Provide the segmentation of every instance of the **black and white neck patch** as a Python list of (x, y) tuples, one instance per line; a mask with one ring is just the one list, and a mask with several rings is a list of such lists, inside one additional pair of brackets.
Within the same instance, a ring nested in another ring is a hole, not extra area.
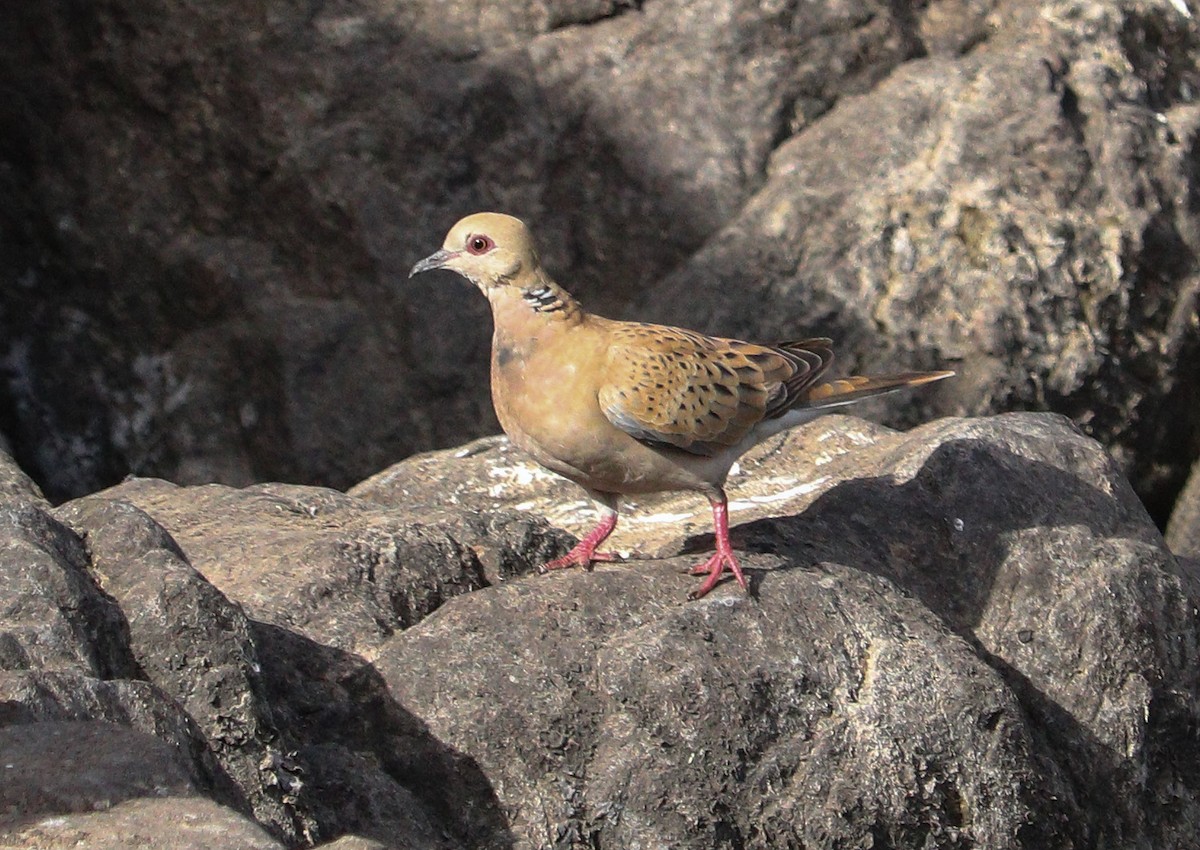
[(530, 289), (522, 290), (522, 298), (537, 312), (555, 312), (563, 309), (565, 305), (560, 297), (551, 287), (544, 285), (539, 285)]

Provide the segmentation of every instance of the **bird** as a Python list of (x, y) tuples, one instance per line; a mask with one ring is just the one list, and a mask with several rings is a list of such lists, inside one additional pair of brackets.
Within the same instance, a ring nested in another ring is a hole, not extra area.
[(706, 577), (688, 598), (704, 598), (729, 571), (744, 591), (749, 587), (730, 540), (725, 482), (733, 463), (750, 448), (775, 434), (862, 399), (951, 377), (952, 371), (906, 372), (886, 376), (825, 379), (834, 357), (831, 339), (823, 337), (759, 344), (658, 324), (614, 320), (590, 313), (543, 268), (530, 230), (519, 217), (482, 211), (462, 218), (449, 231), (440, 249), (413, 265), (408, 278), (437, 269), (451, 270), (477, 287), (489, 299), (493, 320), (490, 378), (494, 412), (511, 442), (545, 468), (580, 485), (600, 507), (600, 521), (568, 553), (541, 566), (541, 572), (619, 559), (598, 549), (616, 527), (621, 497), (669, 491), (694, 491), (706, 496), (712, 509), (715, 543), (713, 555), (690, 571)]

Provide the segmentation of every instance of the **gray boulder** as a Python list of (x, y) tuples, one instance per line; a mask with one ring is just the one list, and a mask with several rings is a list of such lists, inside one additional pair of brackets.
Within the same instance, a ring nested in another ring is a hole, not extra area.
[[(641, 846), (780, 848), (854, 846), (1191, 848), (1199, 824), (1200, 576), (1172, 556), (1114, 459), (1061, 416), (1013, 414), (985, 419), (943, 419), (906, 433), (835, 415), (771, 439), (742, 460), (729, 482), (734, 543), (752, 580), (750, 596), (728, 581), (699, 603), (684, 601), (696, 578), (685, 574), (712, 543), (707, 504), (682, 493), (630, 506), (616, 546), (640, 557), (595, 568), (535, 576), (533, 568), (571, 544), (541, 516), (544, 511), (585, 529), (593, 516), (572, 486), (537, 473), (501, 439), (405, 460), (346, 493), (291, 485), (185, 487), (136, 479), (53, 510), (27, 502), (8, 507), (0, 565), (13, 592), (1, 618), (0, 735), (29, 757), (6, 794), (5, 842), (52, 846), (83, 834), (100, 847), (145, 832), (153, 847), (195, 846), (199, 837), (147, 827), (154, 817), (224, 822), (249, 845), (454, 848)], [(95, 738), (79, 771), (61, 775), (62, 728)], [(162, 741), (135, 765), (121, 754), (138, 734)], [(114, 774), (109, 797), (94, 777)]]
[[(438, 737), (476, 758), (510, 811), (518, 846), (648, 845), (778, 847), (863, 845), (965, 847), (1191, 846), (1200, 813), (1195, 757), (1198, 631), (1196, 580), (1173, 560), (1117, 466), (1096, 444), (1054, 417), (1014, 415), (985, 420), (944, 420), (903, 435), (831, 416), (762, 448), (745, 465), (759, 475), (810, 483), (774, 504), (733, 482), (734, 540), (755, 583), (748, 599), (732, 584), (698, 604), (681, 601), (695, 579), (680, 574), (696, 555), (531, 578), (462, 598), (391, 641), (375, 663), (404, 704), (425, 719)], [(675, 549), (700, 550), (710, 539), (678, 534)]]
[(284, 847), (251, 820), (200, 795), (184, 757), (159, 738), (115, 724), (95, 721), (59, 722), (49, 721), (0, 726), (0, 743), (5, 781), (0, 784), (0, 846), (7, 848), (126, 848), (134, 844), (148, 850), (235, 850), (265, 850)]
[(0, 503), (31, 503), (42, 506), (48, 505), (40, 489), (19, 466), (11, 456), (6, 446), (0, 444)]
[(1200, 561), (1200, 461), (1193, 468), (1187, 484), (1181, 493), (1172, 513), (1166, 532), (1166, 541), (1176, 555)]
[[(386, 687), (363, 659), (273, 625), (254, 621), (197, 571), (177, 542), (145, 512), (111, 493), (81, 499), (57, 509), (58, 520), (31, 504), (0, 510), (0, 569), (8, 595), (0, 614), (0, 727), (25, 742), (61, 732), (46, 724), (92, 722), (94, 765), (56, 792), (63, 765), (49, 755), (10, 775), (13, 817), (4, 839), (20, 846), (53, 846), (85, 836), (97, 846), (126, 846), (155, 817), (229, 825), (228, 846), (305, 846), (351, 833), (397, 846), (446, 850), (457, 846), (452, 818), (432, 808), (470, 788), (472, 773), (388, 697)], [(122, 793), (122, 766), (108, 757), (127, 748), (133, 730), (162, 740), (163, 750), (140, 750), (146, 777), (186, 772), (188, 801), (157, 800), (169, 785), (149, 779)], [(151, 847), (204, 846), (204, 831), (174, 833), (158, 825)], [(329, 518), (311, 518), (312, 549), (335, 555), (340, 549), (319, 547)], [(277, 534), (274, 566), (287, 571), (286, 532)], [(231, 555), (226, 568), (253, 567), (245, 548)], [(327, 608), (326, 634), (336, 635), (338, 613)], [(348, 622), (363, 603), (340, 598)], [(113, 789), (95, 789), (95, 776), (113, 774)], [(322, 593), (299, 583), (288, 590), (318, 599)], [(125, 489), (153, 492), (153, 482), (130, 482)], [(257, 494), (247, 493), (248, 515), (262, 504)], [(350, 555), (367, 553), (371, 542), (365, 535)], [(241, 530), (244, 543), (254, 538), (248, 522)], [(407, 598), (419, 592), (419, 576)]]

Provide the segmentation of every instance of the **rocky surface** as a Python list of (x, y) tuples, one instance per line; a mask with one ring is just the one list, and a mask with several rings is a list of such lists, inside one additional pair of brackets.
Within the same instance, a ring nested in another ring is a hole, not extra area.
[[(696, 605), (678, 604), (694, 579), (680, 575), (695, 555), (520, 582), (507, 594), (477, 593), (399, 636), (376, 663), (388, 679), (402, 679), (400, 699), (427, 719), (435, 733), (476, 756), (504, 798), (517, 796), (512, 829), (532, 846), (653, 843), (690, 846), (899, 846), (1080, 847), (1112, 841), (1125, 846), (1187, 846), (1197, 821), (1196, 773), (1163, 741), (1196, 723), (1197, 578), (1175, 563), (1111, 458), (1060, 420), (1017, 416), (975, 422), (946, 420), (903, 434), (832, 416), (759, 449), (730, 487), (738, 545), (755, 586), (750, 600), (731, 587)], [(674, 549), (691, 550), (711, 542), (686, 530), (706, 530), (707, 508), (692, 501), (693, 518), (678, 500), (657, 506), (657, 516), (676, 514)], [(435, 459), (410, 460), (382, 476), (414, 497)], [(529, 501), (532, 493), (519, 487), (490, 498)], [(649, 534), (652, 547), (669, 552), (671, 533)], [(510, 480), (502, 447), (491, 447), (501, 460), (494, 480)], [(1183, 676), (1162, 673), (1186, 658)], [(630, 538), (657, 523), (631, 524)]]
[(776, 438), (748, 455), (730, 482), (734, 541), (753, 584), (749, 597), (728, 581), (700, 603), (684, 601), (696, 579), (684, 573), (711, 541), (707, 504), (683, 495), (634, 506), (619, 529), (637, 561), (539, 576), (531, 568), (571, 543), (540, 517), (555, 502), (582, 529), (591, 519), (567, 484), (534, 475), (500, 439), (407, 460), (346, 493), (292, 485), (182, 487), (140, 478), (52, 509), (23, 486), (16, 466), (0, 467), (4, 501), (0, 569), (8, 592), (0, 616), (0, 847), (119, 846), (135, 837), (149, 847), (525, 848), (627, 846), (780, 848), (854, 846), (1190, 848), (1199, 825), (1200, 579), (1193, 561), (1175, 561), (1115, 461), (1062, 417), (1014, 414), (989, 419), (944, 419), (906, 433), (835, 415)]
[[(0, 782), (0, 847), (274, 847), (407, 848), (783, 847), (1192, 848), (1200, 828), (1200, 557), (1196, 556), (1196, 478), (1170, 511), (1200, 451), (1200, 177), (1200, 10), (1192, 0), (939, 0), (922, 4), (707, 0), (589, 0), (174, 4), (101, 0), (87, 5), (8, 3), (0, 12)], [(529, 219), (548, 267), (592, 309), (757, 338), (825, 333), (838, 338), (839, 371), (953, 367), (959, 378), (869, 409), (891, 423), (1029, 407), (1064, 413), (939, 420), (908, 433), (834, 416), (761, 445), (731, 477), (733, 536), (753, 583), (749, 598), (728, 584), (690, 604), (688, 568), (712, 542), (708, 505), (686, 493), (629, 504), (613, 543), (639, 558), (588, 572), (531, 575), (595, 518), (579, 490), (534, 468), (501, 439), (392, 461), (495, 431), (486, 389), (487, 306), (459, 280), (402, 281), (459, 215), (487, 207)]]
[(82, 7), (10, 3), (0, 14), (0, 233), (0, 422), (20, 460), (55, 501), (88, 493), (131, 472), (187, 483), (280, 480), (346, 487), (403, 456), (495, 431), (486, 384), (487, 306), (464, 284), (444, 278), (404, 284), (404, 274), (464, 212), (495, 207), (531, 220), (548, 266), (591, 308), (753, 337), (834, 335), (844, 369), (953, 367), (961, 374), (951, 390), (890, 399), (878, 412), (897, 422), (1025, 407), (1061, 411), (1111, 449), (1160, 524), (1200, 450), (1198, 289), (1197, 145), (1200, 37), (1193, 0), (945, 0), (930, 3), (709, 0), (544, 0), (519, 6), (470, 2), (150, 4), (105, 0)]
[(164, 740), (109, 722), (84, 721), (62, 722), (48, 721), (0, 726), (0, 751), (5, 779), (0, 785), (0, 847), (9, 848), (126, 848), (134, 846), (158, 850), (217, 848), (264, 850), (283, 847), (251, 820), (200, 795), (185, 758)]
[(1187, 484), (1176, 503), (1166, 533), (1166, 542), (1179, 557), (1186, 557), (1200, 561), (1200, 461), (1192, 470)]
[(84, 811), (58, 815), (25, 825), (0, 838), (0, 847), (10, 850), (72, 850), (83, 846), (92, 850), (124, 850), (132, 846), (149, 850), (279, 850), (284, 846), (271, 839), (259, 826), (202, 797), (143, 797), (109, 806), (103, 800), (98, 811)]

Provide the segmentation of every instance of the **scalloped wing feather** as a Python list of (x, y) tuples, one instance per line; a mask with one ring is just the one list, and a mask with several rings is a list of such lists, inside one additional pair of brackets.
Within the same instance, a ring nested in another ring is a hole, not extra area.
[(598, 395), (601, 408), (610, 422), (638, 440), (655, 446), (668, 446), (706, 457), (740, 443), (761, 420), (779, 415), (791, 407), (828, 366), (832, 356), (827, 339), (805, 340), (766, 347), (736, 340), (711, 337), (682, 329), (630, 322), (614, 327), (606, 365), (605, 378)]

